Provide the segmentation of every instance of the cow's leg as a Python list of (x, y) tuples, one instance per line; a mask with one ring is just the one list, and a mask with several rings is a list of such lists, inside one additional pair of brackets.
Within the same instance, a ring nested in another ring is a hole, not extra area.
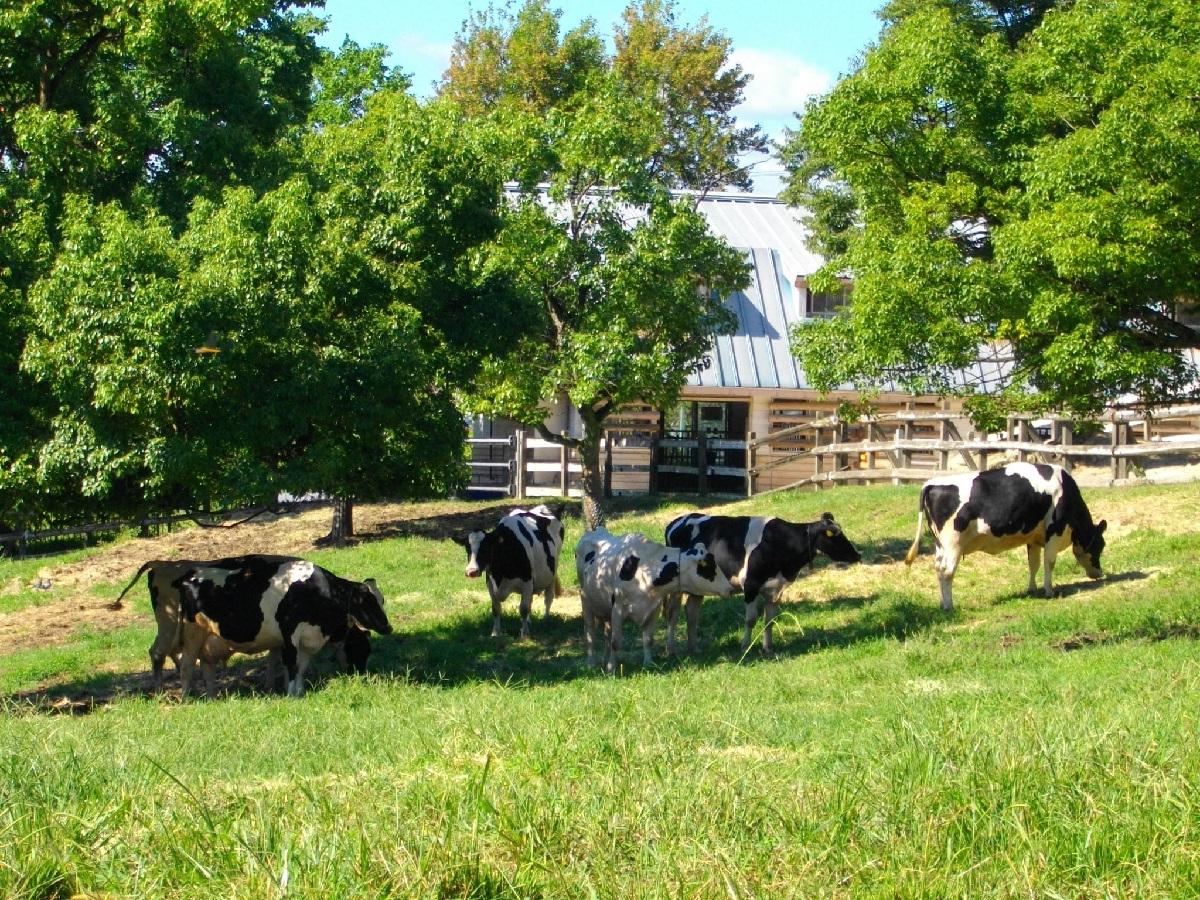
[(493, 628), (491, 634), (493, 638), (502, 636), (501, 604), (504, 598), (499, 595), (498, 591), (490, 591), (493, 616)]
[(207, 633), (194, 626), (185, 628), (178, 663), (181, 688), (181, 698), (187, 698), (190, 692), (190, 687), (196, 664), (207, 636)]
[(692, 655), (698, 651), (698, 620), (702, 597), (698, 595), (688, 594), (686, 605), (687, 649)]
[(745, 625), (741, 649), (743, 655), (749, 648), (752, 641), (752, 632), (759, 615), (758, 598), (761, 585), (754, 582), (747, 582), (744, 587), (744, 597), (746, 605), (745, 618)]
[(621, 650), (623, 623), (623, 614), (618, 604), (614, 604), (610, 616), (608, 650), (605, 669), (608, 674), (615, 673), (616, 660)]
[(941, 593), (941, 608), (948, 612), (953, 610), (952, 589), (952, 583), (959, 560), (956, 554), (944, 548), (939, 548), (936, 552), (935, 569), (939, 582)]
[(666, 632), (665, 642), (667, 655), (673, 657), (676, 653), (676, 630), (678, 615), (681, 603), (682, 595), (675, 593), (666, 596), (663, 601), (664, 617)]
[(205, 683), (207, 696), (210, 700), (216, 698), (216, 664), (208, 660), (201, 659), (201, 668)]
[(521, 639), (530, 639), (530, 628), (529, 624), (531, 611), (533, 591), (532, 582), (527, 582), (522, 586), (520, 604), (519, 609), (521, 621), (520, 634)]
[(299, 696), (302, 691), (303, 684), (299, 677), (299, 657), (298, 649), (292, 639), (292, 634), (288, 633), (283, 635), (283, 642), (281, 648), (281, 657), (286, 672), (287, 692), (289, 696)]
[(653, 640), (659, 614), (660, 606), (656, 605), (652, 612), (648, 615), (643, 623), (642, 628), (643, 662), (644, 666), (648, 666), (652, 664), (653, 660)]
[(1028, 593), (1033, 594), (1036, 590), (1036, 581), (1037, 573), (1042, 561), (1042, 549), (1038, 544), (1031, 543), (1027, 545), (1027, 552), (1029, 571), (1029, 576)]
[(544, 603), (545, 617), (548, 619), (551, 613), (552, 603), (555, 596), (555, 585), (552, 583), (544, 592)]
[(1043, 586), (1044, 595), (1048, 598), (1053, 597), (1052, 575), (1056, 560), (1057, 552), (1058, 548), (1054, 542), (1048, 542), (1045, 548), (1044, 555), (1044, 563)]
[(762, 593), (764, 604), (764, 617), (765, 621), (762, 639), (762, 645), (764, 654), (769, 656), (774, 654), (773, 641), (773, 623), (778, 614), (779, 608), (776, 591)]
[(282, 654), (280, 648), (275, 648), (270, 650), (266, 658), (263, 687), (266, 692), (271, 693), (275, 691), (278, 674), (278, 669)]
[(303, 696), (305, 689), (305, 673), (311, 659), (311, 654), (302, 647), (296, 650), (295, 676), (289, 681), (288, 692), (289, 696), (298, 697)]
[(161, 692), (163, 684), (163, 671), (167, 654), (156, 652), (158, 644), (156, 640), (149, 650), (149, 654), (152, 670), (154, 688), (155, 692)]
[(582, 614), (584, 629), (584, 638), (586, 653), (586, 663), (590, 668), (596, 664), (595, 650), (595, 636), (596, 618), (591, 609), (588, 601), (584, 598)]

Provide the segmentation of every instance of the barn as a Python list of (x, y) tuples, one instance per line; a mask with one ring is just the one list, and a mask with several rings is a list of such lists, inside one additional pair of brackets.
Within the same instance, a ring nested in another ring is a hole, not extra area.
[[(744, 252), (752, 267), (753, 281), (749, 287), (724, 299), (738, 321), (735, 334), (717, 337), (705, 361), (692, 372), (678, 402), (668, 410), (635, 404), (621, 408), (606, 421), (612, 448), (611, 486), (614, 493), (639, 493), (654, 489), (665, 492), (694, 492), (698, 489), (697, 450), (688, 439), (706, 436), (706, 489), (714, 493), (746, 494), (746, 451), (743, 446), (749, 437), (760, 439), (803, 422), (827, 418), (843, 403), (860, 399), (850, 386), (823, 396), (809, 385), (799, 361), (792, 355), (789, 336), (792, 326), (806, 318), (830, 316), (852, 299), (853, 285), (847, 282), (836, 294), (817, 293), (807, 283), (823, 261), (806, 247), (807, 230), (797, 219), (801, 212), (770, 197), (723, 191), (705, 196), (698, 205), (713, 231)], [(515, 454), (501, 442), (515, 440), (521, 428), (511, 421), (478, 419), (472, 425), (476, 461), (472, 488), (512, 492), (517, 485), (502, 464)], [(548, 446), (529, 435), (521, 435), (525, 475), (520, 486), (528, 496), (560, 494), (564, 470), (573, 494), (577, 493), (576, 467), (558, 446)], [(811, 446), (815, 435), (810, 431), (767, 444), (758, 450), (755, 463), (762, 472), (755, 482), (756, 492), (788, 485), (812, 473), (812, 459), (783, 460)], [(892, 390), (883, 392), (874, 402), (881, 413), (905, 409), (925, 411), (947, 408), (944, 399)], [(547, 426), (556, 433), (581, 434), (581, 423), (565, 398), (547, 400)], [(996, 379), (1004, 360), (982, 359), (973, 370), (960, 372), (962, 379), (983, 386)], [(911, 436), (922, 436), (919, 424)]]

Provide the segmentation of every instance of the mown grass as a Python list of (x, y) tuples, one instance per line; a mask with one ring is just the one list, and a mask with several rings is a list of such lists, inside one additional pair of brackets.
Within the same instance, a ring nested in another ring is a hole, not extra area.
[[(897, 563), (913, 536), (915, 488), (870, 488), (772, 496), (735, 506), (806, 521), (830, 508), (865, 555), (857, 568), (819, 567), (794, 590), (776, 641), (779, 659), (740, 658), (741, 600), (705, 601), (699, 656), (643, 669), (636, 640), (628, 640), (623, 678), (606, 678), (584, 668), (576, 600), (561, 597), (549, 622), (535, 602), (532, 641), (517, 641), (515, 609), (508, 609), (505, 639), (490, 640), (490, 608), (479, 585), (461, 578), (461, 550), (448, 542), (405, 537), (312, 556), (348, 577), (378, 577), (398, 634), (375, 640), (371, 677), (321, 680), (302, 701), (248, 694), (185, 704), (141, 696), (122, 697), (86, 716), (54, 716), (10, 702), (0, 753), (0, 894), (36, 897), (91, 893), (154, 897), (601, 896), (1189, 896), (1200, 886), (1200, 658), (1200, 532), (1183, 519), (1195, 487), (1087, 491), (1093, 510), (1111, 520), (1106, 582), (1088, 582), (1071, 559), (1059, 563), (1055, 600), (1026, 597), (1024, 554), (968, 557), (956, 581), (956, 612), (939, 611), (928, 543), (912, 571)], [(83, 636), (69, 647), (0, 656), (0, 689), (9, 695), (55, 684), (98, 691), (145, 665), (145, 627)], [(610, 525), (655, 534), (687, 502), (642, 503)], [(570, 521), (568, 549), (581, 529)]]

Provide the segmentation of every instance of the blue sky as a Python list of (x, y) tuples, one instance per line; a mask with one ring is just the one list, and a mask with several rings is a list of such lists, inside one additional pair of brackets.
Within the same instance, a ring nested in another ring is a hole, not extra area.
[[(710, 25), (733, 39), (733, 59), (754, 76), (738, 116), (743, 122), (759, 122), (771, 137), (778, 137), (810, 95), (825, 92), (879, 34), (880, 22), (875, 14), (885, 0), (876, 0), (676, 0), (677, 22), (693, 24), (706, 14)], [(381, 43), (391, 50), (390, 64), (411, 75), (415, 92), (424, 97), (447, 66), (452, 41), (471, 8), (482, 9), (488, 4), (463, 0), (435, 0), (426, 3), (392, 2), (385, 0), (326, 0), (324, 13), (330, 24), (323, 42), (336, 47), (346, 35), (361, 44)], [(552, 0), (552, 6), (561, 10), (564, 30), (591, 16), (601, 34), (609, 36), (629, 0)], [(777, 162), (766, 158), (756, 163), (755, 193), (775, 194), (779, 188)]]

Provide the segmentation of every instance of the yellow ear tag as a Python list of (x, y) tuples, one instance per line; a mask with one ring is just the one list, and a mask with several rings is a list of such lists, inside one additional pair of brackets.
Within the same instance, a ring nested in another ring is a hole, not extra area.
[(831, 538), (834, 536), (834, 532), (831, 530), (826, 530), (825, 535), (826, 537)]

